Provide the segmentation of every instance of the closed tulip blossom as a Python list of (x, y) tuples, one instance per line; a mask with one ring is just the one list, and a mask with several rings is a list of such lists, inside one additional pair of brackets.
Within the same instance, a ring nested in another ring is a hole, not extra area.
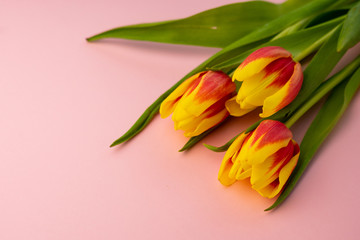
[(256, 129), (248, 133), (241, 134), (231, 145), (227, 151), (222, 162), (218, 176), (221, 183), (227, 186), (233, 184), (235, 181), (249, 179), (252, 187), (254, 189), (263, 196), (269, 198), (275, 197), (283, 188), (296, 165), (299, 157), (300, 151), (298, 144), (293, 140), (291, 131), (281, 122), (272, 120), (263, 120)]
[(238, 94), (227, 102), (226, 106), (231, 115), (236, 116), (241, 116), (261, 106), (262, 106), (262, 112), (259, 116), (264, 118), (272, 115), (292, 102), (297, 95), (301, 87), (303, 79), (303, 75), (301, 65), (293, 60), (290, 52), (280, 47), (274, 46), (270, 46), (259, 49), (248, 56), (235, 71), (233, 77), (233, 81), (237, 81), (242, 82)]
[(196, 136), (225, 120), (229, 114), (225, 107), (225, 102), (233, 96), (236, 88), (230, 77), (224, 73), (219, 71), (203, 71), (187, 79), (172, 92), (162, 103), (160, 107), (160, 114), (162, 118), (167, 118), (172, 112), (172, 118), (174, 122), (176, 131), (177, 129), (183, 130), (186, 137), (191, 137)]

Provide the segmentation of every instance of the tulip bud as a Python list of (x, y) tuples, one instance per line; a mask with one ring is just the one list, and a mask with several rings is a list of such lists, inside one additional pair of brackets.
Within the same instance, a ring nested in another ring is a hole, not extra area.
[(160, 107), (160, 114), (162, 118), (166, 118), (173, 112), (172, 118), (175, 124), (175, 130), (182, 129), (186, 137), (192, 137), (200, 134), (223, 121), (229, 114), (225, 107), (225, 102), (233, 96), (236, 88), (230, 77), (224, 73), (219, 71), (203, 71), (191, 77), (185, 81), (170, 94), (162, 103)]
[(227, 186), (232, 184), (237, 180), (249, 179), (253, 189), (260, 193), (263, 197), (271, 198), (275, 197), (282, 189), (290, 176), (297, 163), (299, 157), (300, 151), (298, 144), (293, 140), (291, 131), (281, 122), (272, 120), (263, 120), (256, 129), (248, 133), (241, 134), (231, 145), (227, 151), (222, 162), (218, 176), (221, 183)]
[(303, 75), (300, 64), (292, 59), (291, 53), (280, 47), (274, 46), (270, 46), (259, 49), (248, 56), (235, 71), (233, 77), (233, 81), (243, 82), (237, 95), (231, 99), (226, 103), (226, 107), (232, 116), (241, 116), (251, 111), (260, 106), (263, 106), (263, 111), (259, 116), (264, 118), (272, 115), (292, 102), (297, 95), (301, 87), (303, 79)]

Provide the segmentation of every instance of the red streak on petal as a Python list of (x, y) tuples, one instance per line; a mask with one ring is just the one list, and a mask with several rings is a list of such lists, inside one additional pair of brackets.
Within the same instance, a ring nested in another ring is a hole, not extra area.
[[(299, 153), (300, 149), (297, 143), (295, 143), (292, 141), (290, 141), (287, 147), (281, 149), (276, 153), (274, 154), (278, 154), (279, 151), (287, 151), (288, 155), (283, 154), (282, 159), (280, 155), (274, 157), (276, 158), (278, 157), (280, 161), (286, 157), (286, 159), (282, 164), (280, 168), (273, 174), (275, 175), (279, 175), (282, 168), (287, 165), (292, 158)], [(296, 165), (295, 165), (293, 169), (290, 171), (292, 172)], [(275, 167), (275, 165), (271, 167)], [(281, 152), (280, 154), (282, 154)]]
[(215, 100), (219, 100), (231, 93), (232, 93), (236, 90), (236, 86), (232, 81), (230, 77), (224, 73), (219, 71), (208, 71), (206, 75), (203, 76), (202, 80), (202, 84), (195, 98), (200, 102), (211, 99)]
[(183, 96), (180, 96), (174, 100), (170, 102), (171, 106), (175, 105), (182, 97)]
[(188, 89), (184, 95), (188, 95), (192, 93), (191, 92), (195, 91), (194, 90), (199, 84), (201, 80), (203, 75), (207, 73), (208, 72), (203, 72), (199, 74), (199, 75), (193, 82)]
[[(283, 167), (287, 165), (292, 158), (299, 153), (300, 149), (297, 143), (290, 141), (287, 147), (283, 148), (276, 152), (273, 156), (275, 159), (275, 160), (269, 171), (276, 166), (279, 161), (282, 161), (285, 157), (286, 159), (282, 164), (278, 170), (273, 174), (273, 176), (276, 175), (278, 176)], [(276, 178), (270, 185), (274, 188), (276, 188), (279, 184), (279, 178)], [(291, 173), (294, 169), (296, 165), (295, 165), (291, 171)]]
[(273, 80), (271, 84), (266, 87), (281, 87), (287, 83), (291, 77), (293, 75), (295, 62), (290, 58), (280, 58), (267, 65), (265, 69), (266, 74), (265, 77), (266, 77), (272, 74), (277, 73), (277, 77)]
[(294, 66), (294, 71), (292, 75), (289, 80), (289, 83), (290, 85), (288, 89), (287, 94), (283, 100), (281, 102), (276, 108), (277, 111), (283, 108), (293, 101), (295, 99), (299, 92), (301, 88), (303, 80), (303, 73), (301, 67), (302, 66), (298, 63), (297, 62)]
[(290, 130), (282, 123), (278, 121), (270, 120), (263, 120), (256, 129), (254, 133), (254, 138), (252, 144), (251, 142), (251, 146), (257, 142), (258, 142), (257, 150), (258, 149), (263, 147), (266, 145), (281, 141), (288, 139), (290, 140), (292, 138), (292, 134)]
[(272, 188), (274, 188), (278, 187), (279, 183), (279, 178), (276, 178), (274, 181), (269, 184), (269, 186), (270, 184)]
[(282, 167), (286, 165), (291, 159), (293, 156), (294, 149), (294, 145), (292, 141), (290, 141), (288, 145), (285, 147), (280, 149), (275, 153), (274, 153), (272, 157), (274, 158), (273, 166), (270, 168), (274, 168), (277, 164), (285, 159), (284, 163), (282, 165), (279, 169), (278, 172), (280, 171)]
[(279, 187), (280, 182), (278, 177), (277, 179), (275, 179), (271, 184), (270, 182), (271, 187), (276, 188), (278, 185)]
[(267, 46), (269, 47), (264, 47), (257, 50), (250, 54), (243, 62), (240, 66), (241, 69), (249, 63), (257, 59), (262, 58), (286, 58), (291, 56), (291, 53), (284, 49), (280, 47), (276, 46)]
[(300, 151), (300, 147), (299, 146), (295, 141), (294, 146), (293, 156), (297, 155)]
[[(218, 101), (208, 108), (204, 113), (206, 116), (206, 118), (209, 118), (217, 114), (224, 109), (225, 109), (225, 103), (232, 95), (233, 94), (229, 94)], [(225, 119), (229, 114), (228, 114), (223, 118)]]

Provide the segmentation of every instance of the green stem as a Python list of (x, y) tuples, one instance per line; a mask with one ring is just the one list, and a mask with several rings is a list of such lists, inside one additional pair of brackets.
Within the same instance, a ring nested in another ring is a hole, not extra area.
[(319, 49), (326, 40), (330, 38), (335, 31), (336, 31), (339, 26), (336, 27), (321, 38), (319, 39), (307, 48), (305, 49), (292, 59), (296, 60), (295, 61), (299, 62), (308, 56), (312, 53)]
[(303, 104), (285, 123), (285, 125), (289, 128), (305, 113), (315, 104), (330, 91), (336, 86), (352, 74), (360, 65), (360, 55), (339, 72), (332, 77), (326, 81), (317, 89), (312, 98)]

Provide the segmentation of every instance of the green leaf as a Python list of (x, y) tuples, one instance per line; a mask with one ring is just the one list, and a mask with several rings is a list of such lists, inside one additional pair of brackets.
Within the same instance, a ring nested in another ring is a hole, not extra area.
[(291, 176), (284, 190), (274, 204), (266, 210), (270, 210), (281, 204), (288, 196), (293, 189), (305, 170), (318, 149), (322, 143), (330, 133), (345, 111), (360, 85), (360, 67), (349, 80), (343, 82), (335, 88), (324, 104), (309, 128), (306, 133), (300, 147), (301, 151), (298, 163)]
[(321, 1), (312, 1), (305, 5), (287, 13), (277, 18), (247, 35), (229, 45), (210, 58), (209, 62), (212, 66), (227, 59), (232, 58), (238, 55), (243, 53), (242, 47), (248, 44), (268, 38), (274, 36), (285, 29), (308, 17), (314, 16), (319, 13), (323, 12), (333, 4), (337, 4), (345, 0), (338, 1), (330, 0), (323, 0)]
[(360, 2), (359, 2), (354, 6), (352, 7), (347, 15), (347, 19), (346, 17), (338, 42), (337, 49), (339, 51), (350, 48), (357, 44), (360, 40)]
[(232, 58), (229, 58), (213, 66), (209, 66), (209, 68), (214, 70), (235, 68), (249, 55), (254, 51), (260, 48), (268, 46), (278, 46), (282, 47), (292, 53), (293, 56), (296, 56), (309, 47), (314, 44), (314, 43), (336, 27), (343, 21), (344, 17), (340, 17), (338, 18), (319, 25), (310, 28), (304, 29), (290, 35), (279, 38), (256, 47), (245, 52)]
[(223, 6), (205, 11), (184, 19), (174, 20), (152, 23), (139, 24), (116, 28), (93, 36), (86, 40), (93, 41), (104, 38), (119, 38), (159, 42), (177, 44), (195, 45), (211, 47), (218, 47), (222, 48), (272, 20), (291, 10), (295, 9), (309, 1), (290, 0), (282, 4), (275, 4), (267, 2), (255, 1), (236, 3)]

